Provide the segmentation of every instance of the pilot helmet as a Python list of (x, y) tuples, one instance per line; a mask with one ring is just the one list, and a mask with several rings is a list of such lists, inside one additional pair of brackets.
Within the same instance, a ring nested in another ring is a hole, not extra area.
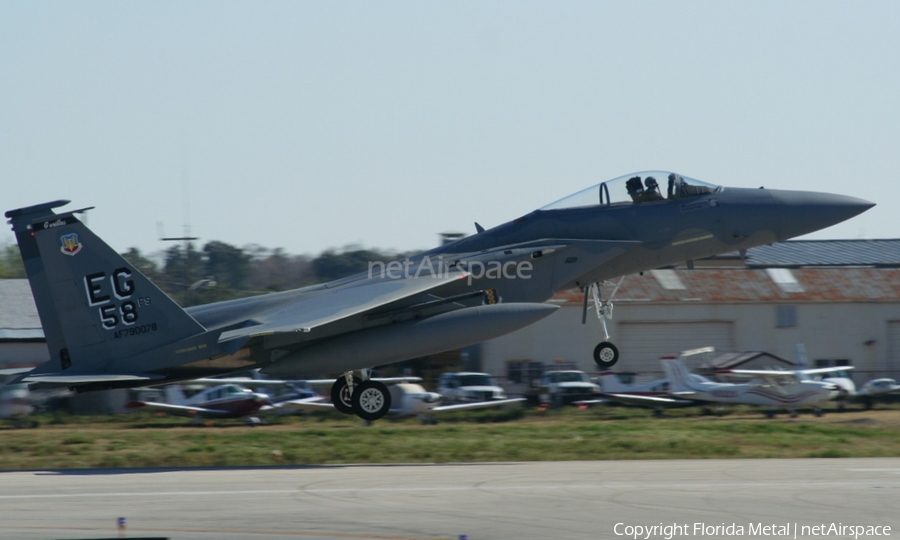
[(645, 181), (645, 184), (648, 189), (653, 189), (658, 187), (658, 184), (654, 177), (647, 177)]

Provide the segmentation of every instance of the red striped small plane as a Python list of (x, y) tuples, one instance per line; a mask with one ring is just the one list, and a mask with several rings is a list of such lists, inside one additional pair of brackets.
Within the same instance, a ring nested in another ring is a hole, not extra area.
[(680, 359), (663, 359), (661, 362), (668, 379), (670, 392), (678, 398), (710, 403), (727, 404), (740, 404), (770, 407), (766, 416), (773, 417), (778, 408), (788, 408), (792, 417), (797, 415), (796, 408), (813, 405), (816, 416), (822, 415), (820, 404), (834, 398), (838, 392), (838, 387), (828, 382), (812, 380), (798, 371), (754, 370), (730, 370), (727, 374), (752, 377), (748, 383), (727, 383), (715, 382), (696, 374), (691, 373)]
[(321, 401), (321, 397), (315, 397), (276, 403), (267, 394), (255, 392), (236, 383), (226, 383), (207, 388), (190, 397), (186, 397), (180, 385), (168, 385), (164, 390), (166, 402), (144, 401), (132, 401), (127, 404), (128, 408), (147, 408), (175, 415), (191, 417), (197, 424), (208, 418), (244, 418), (250, 426), (263, 423), (256, 414), (311, 401)]

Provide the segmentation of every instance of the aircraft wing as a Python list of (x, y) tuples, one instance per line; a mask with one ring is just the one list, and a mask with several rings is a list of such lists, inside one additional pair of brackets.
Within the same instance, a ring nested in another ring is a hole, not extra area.
[[(717, 371), (716, 374), (723, 374), (750, 377), (756, 377), (775, 380), (780, 379), (796, 379), (799, 372), (795, 371), (777, 370), (751, 370), (734, 369), (728, 370)], [(812, 370), (804, 370), (804, 372), (810, 371)]]
[(162, 411), (172, 414), (182, 416), (224, 417), (233, 414), (228, 411), (181, 405), (176, 405), (156, 402), (142, 401), (133, 401), (126, 404), (126, 408), (141, 408), (145, 407), (150, 409)]
[(687, 399), (665, 396), (654, 396), (634, 394), (616, 393), (603, 394), (608, 400), (626, 404), (657, 407), (664, 406), (681, 406), (694, 405), (695, 401)]
[(793, 370), (754, 370), (734, 369), (717, 371), (716, 374), (722, 374), (764, 377), (783, 378), (791, 378), (795, 377), (799, 374), (806, 375), (812, 375), (825, 374), (842, 371), (853, 370), (854, 366), (837, 366), (831, 367), (804, 369), (795, 371)]
[(806, 375), (811, 375), (826, 374), (841, 371), (848, 371), (854, 369), (854, 366), (836, 366), (832, 367), (817, 368), (805, 369), (799, 371)]
[[(332, 331), (325, 327), (337, 325), (354, 317), (390, 316), (419, 306), (423, 309), (432, 305), (453, 301), (453, 296), (445, 297), (436, 291), (442, 288), (453, 289), (453, 284), (470, 277), (468, 272), (458, 269), (436, 268), (432, 271), (423, 271), (418, 262), (413, 262), (410, 269), (403, 278), (390, 278), (390, 267), (386, 272), (389, 277), (373, 280), (356, 276), (301, 297), (257, 315), (254, 319), (256, 325), (225, 331), (218, 338), (226, 350), (239, 348), (252, 339), (264, 338), (268, 348), (285, 346), (330, 335)], [(541, 250), (544, 255), (569, 248), (585, 249), (592, 252), (604, 252), (609, 259), (641, 243), (634, 241), (593, 241), (562, 239), (543, 239), (526, 243), (499, 247), (488, 252), (460, 256), (461, 261), (471, 261), (494, 257), (499, 253), (512, 253), (509, 257), (530, 257), (535, 250)], [(360, 326), (355, 323), (353, 330)], [(473, 296), (465, 293), (461, 296)]]
[(612, 401), (609, 399), (591, 399), (589, 400), (585, 400), (575, 401), (571, 403), (574, 405), (583, 405), (587, 406), (599, 404), (607, 404)]
[(324, 397), (320, 396), (313, 397), (305, 398), (279, 402), (269, 405), (264, 406), (260, 410), (265, 412), (280, 409), (316, 410), (335, 410), (332, 403), (324, 401)]
[[(222, 378), (202, 378), (186, 381), (182, 384), (205, 385), (209, 385), (214, 386), (226, 384), (236, 384), (244, 386), (281, 386), (296, 383), (308, 383), (311, 381), (299, 380), (283, 380), (261, 379), (254, 379), (246, 377), (224, 377)], [(329, 383), (335, 383), (332, 378)]]
[(433, 408), (428, 412), (446, 412), (464, 410), (480, 409), (501, 406), (526, 401), (526, 398), (512, 398), (501, 400), (487, 401), (440, 406)]
[(321, 397), (314, 397), (312, 398), (308, 398), (283, 402), (281, 402), (265, 408), (266, 409), (292, 409), (312, 411), (336, 410), (331, 402), (327, 402)]
[[(228, 377), (224, 378), (203, 378), (186, 381), (185, 384), (211, 385), (232, 384), (237, 384), (245, 386), (278, 386), (297, 383), (303, 383), (313, 386), (330, 386), (335, 383), (335, 379), (315, 379), (307, 380), (303, 379), (293, 380), (263, 379), (255, 379), (244, 377)], [(374, 377), (369, 380), (379, 381), (385, 384), (393, 384), (415, 382), (422, 382), (422, 377), (390, 377), (382, 378)]]
[(387, 308), (391, 305), (429, 292), (468, 277), (468, 273), (453, 269), (441, 275), (425, 275), (408, 277), (401, 279), (365, 280), (358, 284), (352, 283), (317, 292), (259, 314), (254, 320), (260, 324), (223, 332), (218, 342), (238, 348), (252, 338), (276, 338), (281, 345), (313, 339), (322, 327), (351, 317), (370, 313), (380, 308)]

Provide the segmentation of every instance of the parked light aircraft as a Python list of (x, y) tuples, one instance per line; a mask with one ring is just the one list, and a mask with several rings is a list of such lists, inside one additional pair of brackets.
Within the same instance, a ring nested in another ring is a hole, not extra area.
[(852, 393), (847, 400), (862, 402), (866, 409), (871, 409), (878, 398), (882, 398), (890, 394), (900, 393), (900, 388), (895, 379), (889, 378), (879, 378), (868, 381), (860, 388)]
[(820, 404), (833, 398), (837, 393), (837, 387), (829, 383), (812, 380), (794, 371), (756, 370), (731, 370), (727, 373), (754, 377), (750, 382), (737, 384), (714, 382), (702, 376), (690, 373), (680, 359), (663, 359), (662, 364), (670, 385), (670, 390), (678, 397), (703, 402), (726, 404), (739, 404), (765, 406), (771, 408), (767, 415), (773, 417), (776, 408), (787, 408), (794, 417), (798, 407), (813, 405), (816, 416), (821, 415)]
[[(803, 369), (795, 371), (799, 376), (826, 383), (832, 384), (838, 389), (833, 399), (843, 408), (847, 402), (862, 402), (867, 409), (872, 408), (876, 399), (892, 393), (900, 392), (900, 387), (893, 378), (879, 378), (868, 381), (858, 388), (848, 373), (855, 368), (851, 366), (835, 366), (833, 367)], [(761, 370), (734, 370), (750, 375), (769, 373)]]
[[(525, 398), (515, 398), (441, 405), (443, 397), (440, 393), (426, 391), (420, 384), (401, 382), (389, 385), (392, 406), (387, 416), (391, 418), (403, 418), (417, 416), (423, 424), (431, 424), (436, 423), (435, 414), (457, 411), (481, 409), (506, 406), (526, 401)], [(309, 402), (286, 405), (290, 407), (306, 410), (325, 410), (334, 409), (333, 403), (307, 401)]]
[(26, 384), (17, 384), (0, 386), (0, 419), (9, 421), (16, 427), (28, 426), (29, 427), (37, 427), (37, 422), (28, 418), (35, 410), (29, 390)]
[(662, 409), (697, 405), (696, 401), (675, 395), (669, 390), (670, 386), (668, 379), (660, 379), (639, 385), (629, 385), (622, 383), (618, 376), (611, 372), (602, 372), (598, 379), (601, 386), (601, 399), (580, 401), (575, 404), (615, 403), (653, 408), (659, 413)]
[(838, 399), (856, 393), (855, 384), (850, 377), (849, 372), (855, 368), (851, 366), (833, 366), (835, 367), (811, 368), (806, 368), (794, 370), (784, 370), (778, 369), (774, 370), (760, 369), (728, 369), (715, 371), (715, 375), (734, 375), (744, 377), (756, 377), (779, 376), (786, 374), (792, 374), (801, 380), (818, 381), (830, 384), (835, 387), (834, 399)]
[(855, 368), (851, 366), (839, 366), (807, 369), (808, 361), (804, 343), (797, 343), (796, 348), (797, 363), (801, 367), (798, 371), (802, 376), (828, 383), (834, 384), (838, 390), (834, 399), (839, 402), (839, 407), (844, 408), (847, 402), (862, 402), (867, 409), (872, 409), (875, 399), (900, 391), (900, 387), (893, 378), (881, 378), (868, 381), (858, 388), (850, 376), (850, 371)]
[(11, 369), (0, 369), (0, 406), (0, 420), (8, 421), (15, 427), (38, 427), (38, 422), (29, 418), (36, 410), (33, 396), (29, 389), (27, 384), (5, 384), (11, 378), (29, 371), (29, 368), (13, 368)]
[(898, 385), (895, 379), (889, 378), (878, 378), (866, 382), (855, 394), (859, 396), (873, 396), (900, 392), (900, 385)]
[(273, 404), (269, 395), (252, 391), (237, 384), (220, 382), (215, 386), (205, 389), (189, 398), (186, 397), (181, 387), (177, 384), (166, 386), (164, 390), (166, 402), (144, 401), (131, 401), (126, 406), (130, 408), (147, 408), (161, 411), (171, 414), (195, 418), (198, 422), (205, 418), (246, 418), (249, 424), (259, 424), (260, 420), (255, 414), (310, 401), (322, 401), (319, 396), (281, 402)]
[[(631, 175), (604, 182), (486, 231), (476, 223), (477, 233), (404, 260), (373, 266), (369, 272), (306, 288), (182, 309), (84, 225), (77, 216), (88, 208), (56, 214), (53, 210), (69, 202), (60, 200), (8, 211), (52, 357), (19, 380), (40, 387), (69, 387), (79, 391), (163, 384), (255, 368), (279, 378), (300, 378), (320, 373), (343, 372), (332, 387), (338, 409), (373, 421), (390, 411), (390, 394), (385, 384), (352, 376), (353, 371), (471, 345), (514, 331), (551, 314), (558, 307), (544, 303), (558, 290), (577, 287), (584, 291), (584, 319), (592, 296), (606, 336), (593, 352), (598, 365), (607, 370), (619, 356), (605, 329), (605, 318), (612, 314), (610, 299), (600, 299), (598, 282), (658, 267), (784, 240), (836, 224), (873, 207), (873, 203), (852, 197), (823, 193), (714, 186), (673, 173), (656, 171)], [(662, 195), (657, 180), (669, 179), (667, 193)]]

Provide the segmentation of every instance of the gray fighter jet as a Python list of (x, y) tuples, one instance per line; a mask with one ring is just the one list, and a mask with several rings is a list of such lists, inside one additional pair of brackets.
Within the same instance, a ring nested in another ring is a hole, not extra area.
[[(337, 409), (373, 421), (391, 410), (390, 393), (384, 384), (367, 378), (367, 368), (471, 345), (519, 329), (551, 314), (558, 307), (544, 303), (558, 290), (577, 287), (585, 291), (584, 313), (591, 295), (601, 320), (610, 314), (611, 304), (599, 297), (597, 283), (627, 274), (788, 239), (842, 222), (873, 206), (873, 202), (825, 193), (720, 187), (668, 172), (655, 171), (624, 176), (592, 187), (489, 230), (476, 224), (477, 233), (408, 259), (370, 265), (368, 272), (312, 287), (182, 309), (85, 226), (76, 216), (85, 209), (56, 214), (53, 210), (69, 202), (55, 201), (5, 212), (16, 235), (52, 358), (18, 379), (35, 387), (68, 387), (78, 391), (162, 384), (254, 368), (280, 378), (300, 378), (321, 373), (343, 373), (332, 386), (332, 399)], [(607, 338), (593, 351), (596, 362), (605, 370), (617, 361), (619, 354)], [(668, 183), (664, 194), (657, 180)]]

